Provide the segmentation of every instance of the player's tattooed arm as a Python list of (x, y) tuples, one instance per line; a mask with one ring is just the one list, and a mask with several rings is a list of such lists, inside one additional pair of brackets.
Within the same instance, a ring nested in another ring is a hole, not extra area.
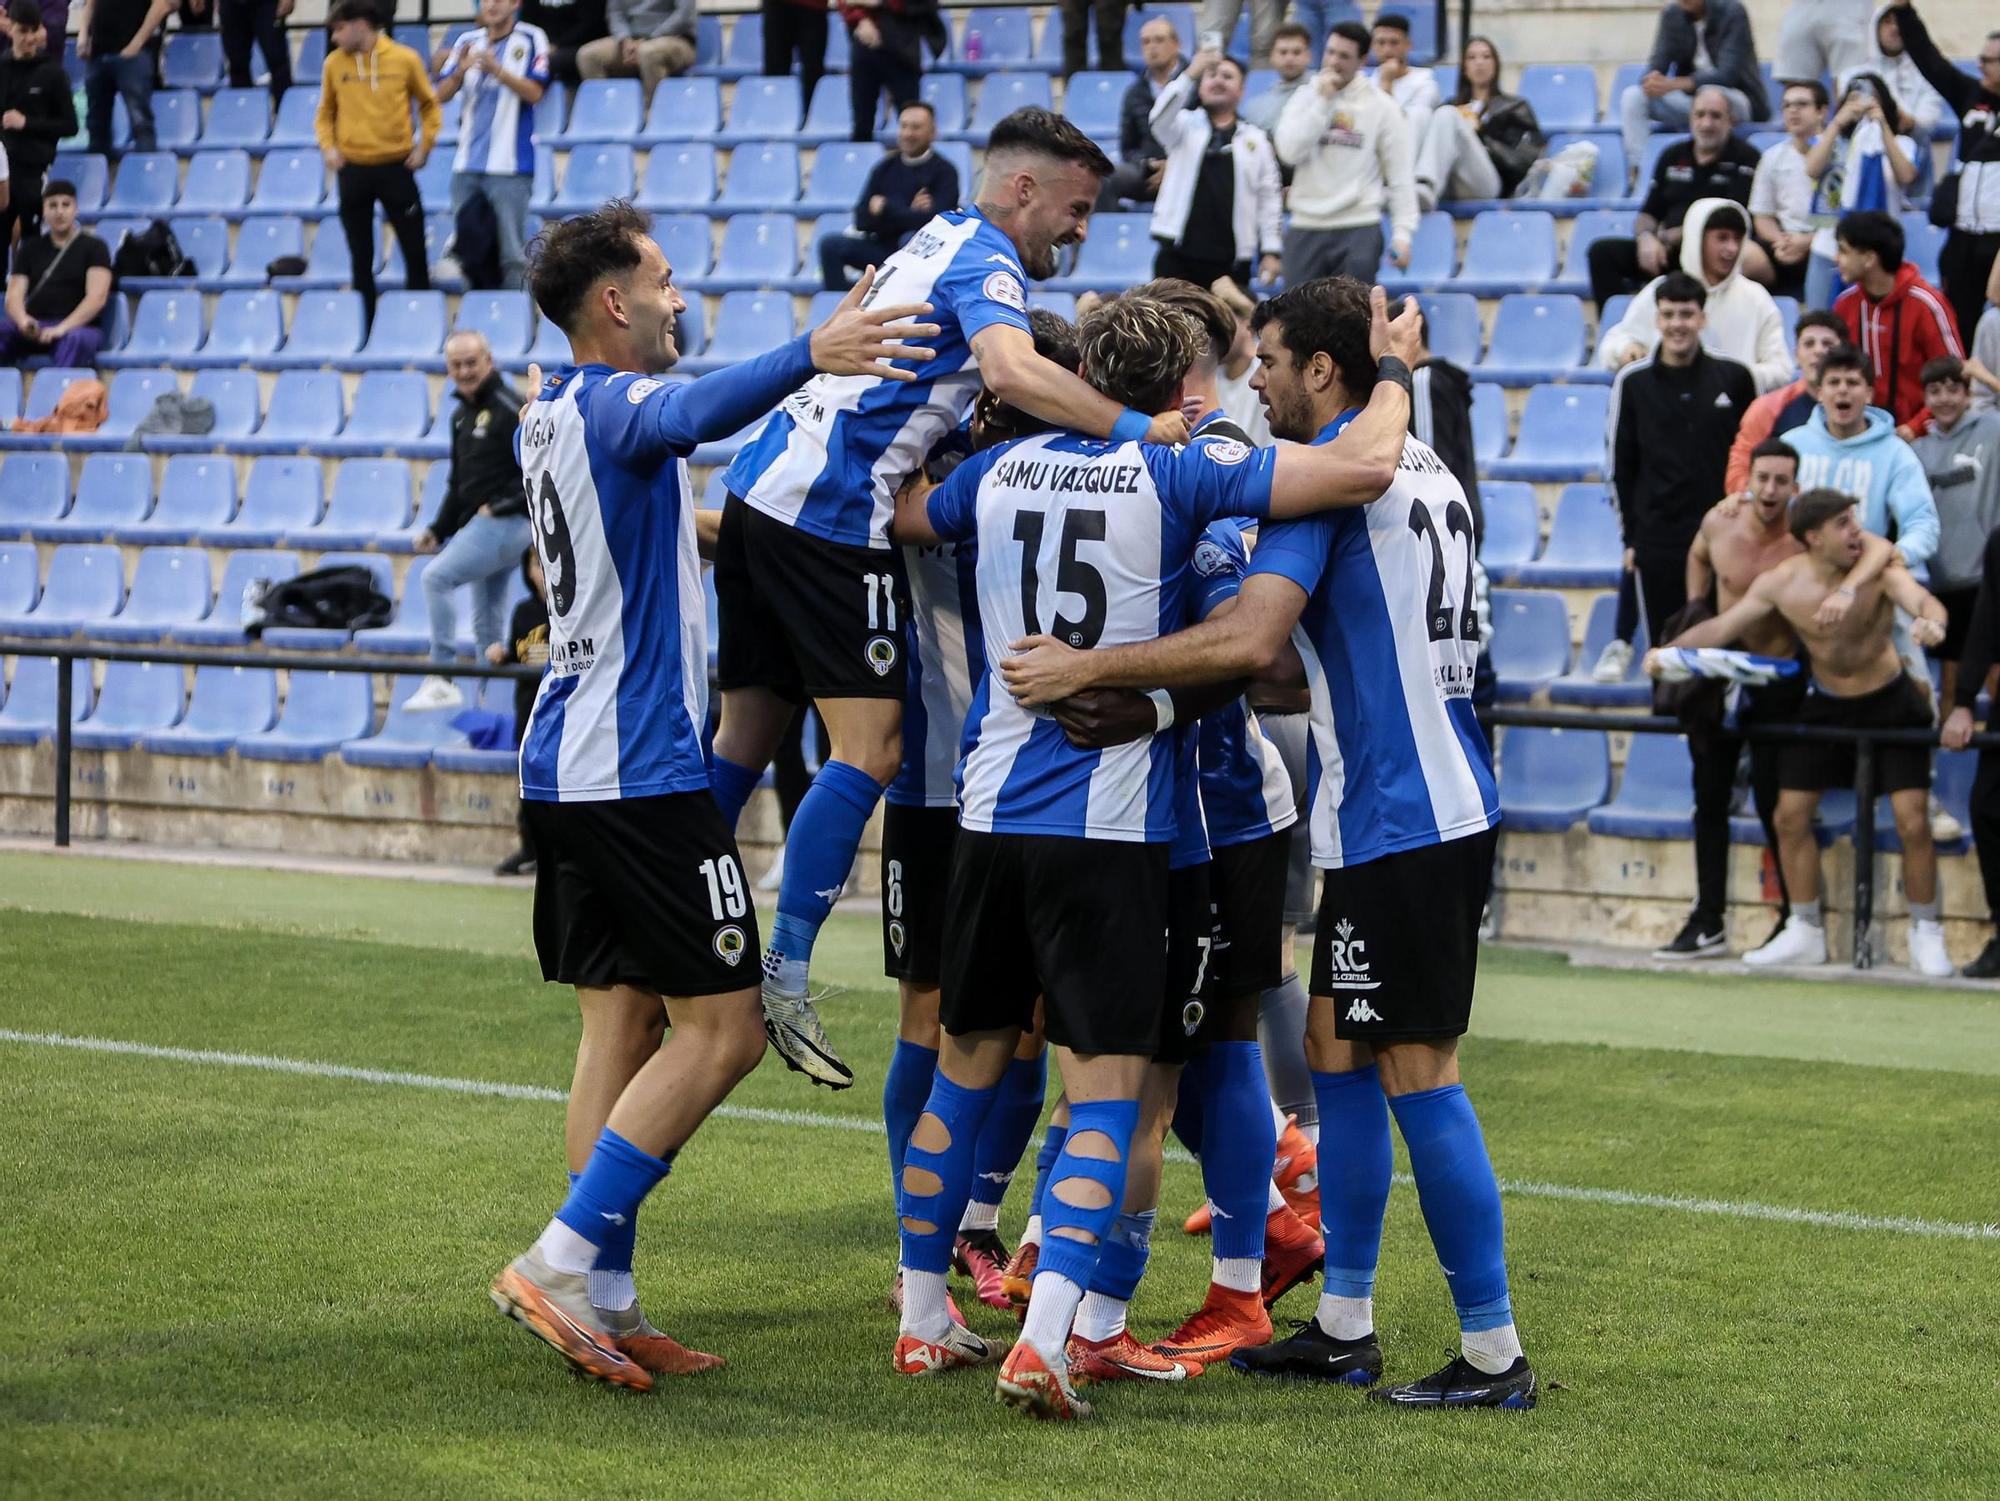
[(895, 493), (895, 508), (889, 529), (892, 540), (900, 544), (922, 546), (935, 545), (941, 540), (934, 528), (928, 513), (928, 501), (938, 485), (920, 468), (908, 476)]

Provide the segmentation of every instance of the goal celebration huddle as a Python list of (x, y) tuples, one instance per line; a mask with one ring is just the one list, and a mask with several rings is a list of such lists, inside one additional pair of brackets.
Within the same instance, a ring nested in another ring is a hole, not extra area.
[[(898, 1032), (884, 1087), (883, 1283), (900, 1323), (879, 1349), (895, 1376), (973, 1383), (1039, 1418), (1080, 1419), (1103, 1384), (1282, 1377), (1354, 1387), (1397, 1406), (1533, 1407), (1538, 1387), (1513, 1323), (1498, 1183), (1458, 1068), (1500, 818), (1490, 753), (1470, 699), (1480, 645), (1472, 517), (1458, 480), (1409, 427), (1419, 314), (1344, 276), (1293, 285), (1249, 316), (1260, 446), (1219, 376), (1239, 316), (1207, 287), (1155, 280), (1067, 321), (1029, 306), (1028, 291), (1082, 235), (1111, 162), (1067, 120), (1024, 108), (993, 130), (976, 203), (935, 216), (805, 337), (695, 382), (668, 381), (682, 300), (645, 215), (620, 202), (549, 227), (530, 258), (532, 295), (573, 351), (529, 398), (517, 440), (537, 549), (549, 584), (550, 661), (521, 744), (521, 792), (538, 856), (533, 931), (545, 979), (575, 987), (583, 1025), (564, 1133), (571, 1180), (538, 1238), (493, 1281), (493, 1302), (585, 1375), (635, 1390), (723, 1365), (654, 1327), (632, 1278), (642, 1210), (706, 1119), (771, 1050), (814, 1083), (845, 1090), (855, 1075), (813, 1004), (812, 950), (881, 802), (883, 970), (899, 984)], [(1392, 1129), (1401, 1134), (1462, 1344), (1442, 1368), (1378, 1341), (1371, 1303), (1392, 1180)], [(801, 704), (814, 706), (831, 745), (791, 824), (775, 915), (763, 928), (736, 852), (735, 825)], [(1146, 1272), (1169, 1135), (1199, 1160), (1214, 1258), (1208, 1288), (1147, 1286), (1146, 1300), (1194, 1310), (1167, 1339), (1143, 1345), (1126, 1326)], [(721, 512), (696, 509), (688, 455), (771, 414), (726, 472)], [(952, 1299), (955, 1268), (974, 1297), (1020, 1316), (1012, 1346), (970, 1329)], [(704, 559), (715, 567), (720, 706), (711, 732)], [(1318, 1274), (1314, 1315), (1281, 1339), (1270, 1306)], [(1316, 916), (1309, 974), (1293, 965), (1295, 924)], [(1012, 1251), (998, 1231), (1010, 1190), (1027, 1223)]]

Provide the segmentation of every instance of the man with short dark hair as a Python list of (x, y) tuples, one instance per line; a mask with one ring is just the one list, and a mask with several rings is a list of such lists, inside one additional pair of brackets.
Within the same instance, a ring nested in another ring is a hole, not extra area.
[(1152, 134), (1169, 153), (1150, 227), (1157, 246), (1154, 276), (1180, 278), (1205, 291), (1220, 277), (1230, 277), (1248, 292), (1254, 256), (1258, 281), (1274, 284), (1281, 270), (1283, 186), (1270, 138), (1237, 115), (1246, 76), (1241, 62), (1204, 51), (1156, 99), (1150, 122)]
[(1150, 129), (1151, 112), (1159, 94), (1185, 67), (1181, 44), (1173, 19), (1162, 14), (1149, 17), (1138, 30), (1142, 63), (1120, 103), (1119, 162), (1101, 190), (1100, 207), (1114, 211), (1122, 201), (1151, 203), (1158, 193), (1167, 153)]
[(0, 208), (0, 255), (13, 241), (16, 223), (24, 241), (41, 230), (42, 184), (62, 140), (76, 133), (77, 124), (72, 91), (59, 55), (50, 55), (42, 12), (34, 0), (14, 0), (4, 19), (4, 29), (11, 41), (11, 51), (0, 57), (0, 142), (9, 175), (7, 204)]
[(85, 0), (77, 38), (78, 57), (86, 62), (85, 84), (89, 151), (106, 157), (113, 155), (113, 101), (122, 98), (127, 108), (132, 150), (153, 151), (157, 146), (152, 107), (162, 33), (167, 18), (178, 9), (179, 0)]
[(1794, 355), (1800, 374), (1793, 381), (1760, 395), (1744, 417), (1730, 451), (1725, 480), (1728, 494), (1743, 494), (1748, 487), (1751, 451), (1768, 438), (1781, 437), (1807, 422), (1817, 404), (1817, 388), (1821, 362), (1828, 351), (1847, 342), (1846, 326), (1828, 310), (1810, 310), (1800, 315), (1796, 328)]
[(1441, 102), (1441, 93), (1433, 70), (1410, 62), (1411, 26), (1407, 15), (1385, 10), (1376, 16), (1370, 32), (1370, 51), (1376, 65), (1368, 75), (1377, 88), (1388, 94), (1404, 112), (1412, 145), (1422, 140), (1431, 115)]
[(849, 274), (882, 263), (936, 214), (958, 208), (960, 189), (955, 165), (934, 150), (936, 124), (933, 106), (919, 99), (903, 106), (899, 114), (896, 146), (872, 168), (858, 198), (853, 219), (856, 235), (828, 234), (818, 244), (824, 287), (829, 290), (844, 290), (851, 284)]
[(1938, 548), (1939, 519), (1922, 466), (1907, 443), (1895, 431), (1890, 414), (1870, 404), (1874, 373), (1866, 353), (1847, 343), (1827, 352), (1821, 361), (1816, 407), (1805, 424), (1791, 432), (1787, 440), (1800, 454), (1800, 483), (1807, 488), (1835, 488), (1856, 500), (1861, 525), (1872, 534), (1893, 538), (1898, 552), (1912, 571), (1926, 566)]
[(1272, 34), (1270, 61), (1277, 76), (1270, 86), (1244, 103), (1241, 112), (1243, 118), (1269, 135), (1273, 133), (1285, 106), (1295, 92), (1309, 81), (1314, 53), (1311, 32), (1298, 22), (1285, 22)]
[(1739, 0), (1669, 0), (1660, 11), (1646, 72), (1638, 82), (1627, 87), (1619, 101), (1627, 160), (1636, 172), (1654, 123), (1675, 131), (1689, 124), (1694, 97), (1704, 89), (1715, 88), (1726, 99), (1734, 121), (1764, 121), (1769, 115), (1769, 102), (1762, 81), (1749, 14)]
[(1778, 294), (1802, 297), (1816, 224), (1813, 209), (1816, 185), (1805, 169), (1806, 158), (1825, 125), (1829, 98), (1826, 86), (1816, 78), (1785, 84), (1781, 100), (1781, 118), (1786, 137), (1764, 150), (1757, 166), (1748, 203), (1757, 240), (1772, 263), (1771, 289)]
[(27, 355), (46, 355), (58, 366), (91, 368), (103, 343), (103, 331), (97, 323), (112, 292), (111, 255), (103, 240), (77, 227), (75, 186), (63, 179), (50, 179), (42, 189), (44, 233), (17, 246), (6, 288), (4, 319), (0, 319), (0, 363), (13, 363)]
[(1881, 211), (1857, 211), (1843, 216), (1835, 228), (1839, 274), (1850, 285), (1835, 299), (1833, 310), (1845, 324), (1852, 342), (1870, 358), (1875, 370), (1873, 404), (1890, 412), (1899, 426), (1918, 427), (1924, 408), (1922, 370), (1929, 361), (1943, 355), (1962, 359), (1965, 349), (1951, 304), (1904, 258), (1905, 235), (1897, 218)]
[(517, 21), (520, 0), (480, 0), (481, 26), (461, 34), (439, 69), (437, 96), (441, 105), (463, 92), (463, 121), (450, 184), (450, 207), (454, 217), (475, 194), (487, 198), (495, 221), (501, 288), (518, 289), (523, 285), (527, 218), (535, 173), (534, 108), (543, 96), (551, 76), (548, 38), (537, 28)]

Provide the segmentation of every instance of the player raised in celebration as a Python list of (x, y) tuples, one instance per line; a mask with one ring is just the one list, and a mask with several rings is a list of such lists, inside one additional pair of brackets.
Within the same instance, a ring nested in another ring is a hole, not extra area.
[(750, 422), (814, 371), (853, 375), (899, 367), (885, 379), (911, 380), (928, 354), (902, 341), (935, 333), (922, 302), (865, 309), (867, 277), (820, 328), (756, 359), (685, 386), (656, 378), (676, 361), (675, 317), (686, 308), (644, 214), (621, 201), (551, 227), (538, 245), (530, 284), (540, 309), (568, 335), (574, 363), (551, 374), (525, 410), (518, 438), (530, 515), (550, 597), (550, 661), (521, 744), (521, 791), (538, 856), (533, 929), (544, 978), (575, 986), (584, 1024), (565, 1130), (573, 1186), (538, 1241), (494, 1280), (493, 1301), (587, 1375), (644, 1391), (655, 1373), (689, 1373), (721, 1364), (658, 1333), (638, 1308), (630, 1268), (638, 1207), (706, 1116), (761, 1059), (765, 1041), (755, 979), (757, 925), (731, 833), (711, 797), (699, 739), (706, 716), (706, 623), (686, 454)]
[[(1324, 1141), (1340, 1145), (1319, 1160), (1327, 1262), (1318, 1316), (1285, 1342), (1237, 1350), (1230, 1362), (1245, 1370), (1367, 1385), (1379, 1379), (1383, 1357), (1373, 1328), (1372, 1291), (1391, 1180), (1391, 1114), (1407, 1142), (1422, 1209), (1460, 1317), (1463, 1352), (1433, 1376), (1377, 1393), (1395, 1404), (1530, 1407), (1536, 1383), (1516, 1336), (1505, 1271), (1501, 1199), (1478, 1123), (1458, 1077), (1457, 1041), (1469, 1021), (1480, 919), (1497, 837), (1498, 805), (1488, 749), (1469, 700), (1478, 646), (1471, 582), (1473, 526), (1458, 483), (1428, 446), (1398, 433), (1399, 464), (1366, 494), (1318, 498), (1325, 515), (1263, 530), (1234, 610), (1178, 634), (1115, 648), (1081, 651), (1048, 633), (1028, 635), (998, 667), (1022, 704), (1048, 704), (1095, 685), (1155, 688), (1225, 680), (1267, 668), (1298, 625), (1312, 697), (1309, 812), (1316, 864), (1325, 872), (1314, 959), (1308, 1041)], [(1274, 435), (1338, 453), (1382, 395), (1366, 287), (1333, 277), (1292, 288), (1257, 309), (1259, 377)]]
[(852, 1073), (830, 1045), (807, 991), (808, 963), (818, 931), (847, 878), (866, 822), (898, 768), (906, 675), (902, 628), (909, 604), (901, 558), (887, 535), (896, 488), (965, 417), (981, 387), (1025, 413), (1101, 436), (1171, 442), (1186, 436), (1182, 417), (1125, 409), (1035, 352), (1027, 315), (1025, 282), (1054, 274), (1056, 249), (1080, 238), (1110, 161), (1075, 125), (1048, 110), (1024, 109), (1003, 118), (990, 136), (977, 204), (936, 216), (884, 264), (876, 294), (929, 302), (942, 333), (927, 342), (935, 358), (909, 382), (873, 376), (819, 378), (793, 393), (731, 467), (715, 574), (722, 622), (718, 679), (724, 697), (712, 755), (712, 784), (726, 820), (733, 825), (801, 699), (811, 699), (828, 731), (832, 749), (795, 814), (764, 969), (763, 1001), (771, 1040), (789, 1066), (834, 1089), (851, 1085)]

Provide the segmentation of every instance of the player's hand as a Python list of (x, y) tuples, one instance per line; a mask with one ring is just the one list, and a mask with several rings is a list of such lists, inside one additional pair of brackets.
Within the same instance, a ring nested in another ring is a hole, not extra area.
[(864, 17), (853, 28), (852, 41), (861, 47), (872, 50), (882, 46), (882, 36), (878, 25), (873, 19)]
[(1911, 627), (1911, 638), (1918, 646), (1931, 647), (1940, 644), (1944, 638), (1946, 628), (1944, 623), (1919, 616), (1913, 620)]
[(412, 540), (412, 551), (418, 554), (429, 554), (439, 550), (439, 541), (434, 531), (427, 527), (419, 532)]
[(1711, 509), (1713, 515), (1724, 521), (1729, 521), (1735, 518), (1749, 498), (1746, 494), (1730, 493), (1721, 498)]
[(1961, 705), (1955, 708), (1947, 718), (1940, 732), (1940, 743), (1945, 749), (1960, 750), (1966, 748), (1974, 731), (1974, 720), (1970, 707)]
[(1373, 319), (1383, 319), (1383, 352), (1414, 369), (1422, 357), (1421, 313), (1414, 297), (1404, 297), (1393, 317), (1388, 316), (1386, 294), (1378, 287), (1371, 290), (1371, 347), (1373, 343)]
[(27, 121), (22, 111), (12, 108), (0, 114), (0, 128), (11, 130), (18, 130), (23, 128)]
[(1637, 238), (1634, 252), (1642, 270), (1651, 275), (1658, 275), (1664, 270), (1667, 257), (1665, 243), (1656, 235), (1647, 234)]
[(330, 147), (322, 149), (322, 160), (330, 172), (339, 173), (345, 165), (344, 158), (338, 150)]
[(1272, 286), (1278, 283), (1282, 275), (1282, 261), (1280, 256), (1274, 253), (1264, 253), (1260, 258), (1258, 268), (1258, 282), (1265, 286)]
[(1389, 255), (1390, 262), (1397, 270), (1407, 270), (1411, 263), (1411, 246), (1407, 241), (1397, 240), (1392, 243)]
[(1038, 634), (1010, 643), (1010, 655), (1001, 661), (1001, 674), (1010, 693), (1026, 707), (1051, 705), (1076, 695), (1093, 686), (1089, 670), (1089, 653), (1076, 650), (1048, 635)]
[(932, 212), (934, 205), (934, 198), (926, 187), (918, 191), (911, 201), (911, 207), (913, 211), (925, 213)]
[(1190, 422), (1182, 410), (1177, 410), (1157, 414), (1153, 418), (1143, 442), (1166, 446), (1179, 446), (1187, 443), (1190, 432)]
[(429, 156), (429, 147), (420, 142), (406, 158), (405, 166), (413, 172), (422, 169)]
[(1155, 732), (1159, 717), (1152, 700), (1138, 690), (1119, 688), (1096, 688), (1068, 697), (1051, 706), (1050, 712), (1070, 743), (1082, 749), (1101, 749), (1131, 743)]
[(810, 352), (816, 370), (833, 375), (873, 375), (905, 382), (917, 378), (917, 371), (900, 369), (884, 362), (896, 360), (930, 361), (936, 351), (907, 341), (931, 337), (941, 332), (938, 324), (908, 322), (932, 311), (930, 303), (911, 303), (871, 309), (863, 304), (875, 280), (875, 267), (870, 266), (831, 316), (810, 335)]
[(525, 423), (535, 401), (543, 385), (544, 375), (538, 362), (530, 362), (526, 372), (526, 396), (517, 413), (517, 423)]
[(1815, 624), (1818, 629), (1825, 630), (1833, 629), (1846, 619), (1854, 603), (1855, 595), (1851, 589), (1842, 589), (1829, 592), (1815, 611)]

